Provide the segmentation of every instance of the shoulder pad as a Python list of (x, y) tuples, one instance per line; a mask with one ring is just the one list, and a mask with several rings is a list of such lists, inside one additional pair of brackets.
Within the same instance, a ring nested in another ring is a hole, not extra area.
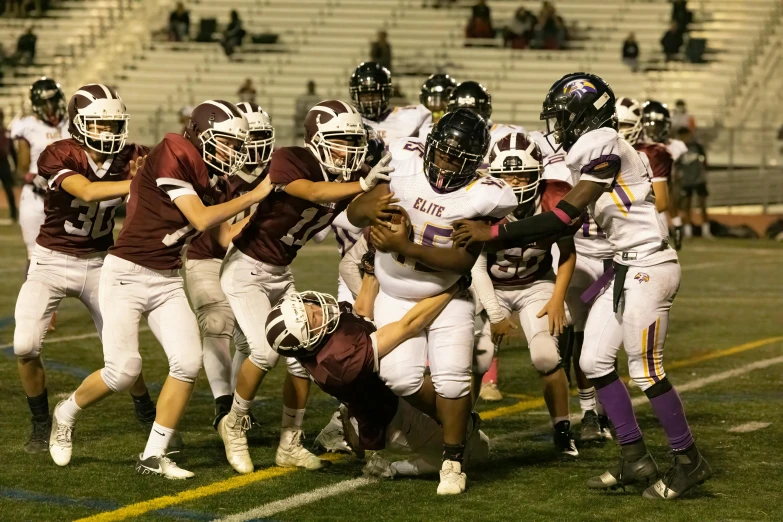
[(566, 160), (568, 167), (578, 172), (582, 172), (583, 168), (592, 162), (604, 156), (615, 155), (619, 156), (619, 134), (614, 129), (608, 128), (601, 128), (587, 133), (580, 137), (568, 153), (567, 152)]

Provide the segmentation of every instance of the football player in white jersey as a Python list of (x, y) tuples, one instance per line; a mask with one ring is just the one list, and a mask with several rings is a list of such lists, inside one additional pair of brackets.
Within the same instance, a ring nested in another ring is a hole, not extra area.
[[(576, 261), (573, 237), (565, 236), (558, 241), (560, 254), (557, 276), (553, 274), (552, 240), (524, 245), (489, 245), (479, 258), (472, 271), (473, 286), (493, 325), (508, 320), (513, 313), (518, 313), (521, 325), (527, 341), (532, 363), (541, 376), (546, 401), (552, 421), (556, 449), (560, 454), (576, 457), (578, 453), (570, 429), (568, 380), (561, 365), (558, 338), (569, 322), (565, 302), (566, 293)], [(554, 209), (558, 202), (572, 188), (568, 183), (554, 180), (544, 182), (541, 178), (543, 169), (541, 151), (534, 141), (525, 134), (512, 132), (494, 144), (490, 153), (489, 174), (507, 182), (512, 188), (519, 203), (512, 213), (504, 218), (504, 222), (511, 222)], [(488, 365), (479, 363), (475, 366), (482, 368)]]
[[(476, 174), (489, 146), (489, 135), (485, 120), (470, 109), (459, 109), (442, 117), (424, 142), (417, 138), (398, 140), (390, 145), (394, 172), (389, 185), (379, 187), (378, 193), (389, 189), (399, 200), (399, 205), (407, 214), (396, 231), (383, 227), (372, 228), (372, 239), (378, 250), (375, 259), (375, 274), (381, 287), (375, 303), (374, 318), (379, 328), (398, 319), (422, 299), (442, 292), (471, 270), (480, 252), (481, 244), (468, 249), (451, 247), (452, 222), (459, 219), (483, 218), (498, 219), (508, 214), (517, 204), (515, 194), (504, 181)], [(460, 494), (467, 485), (462, 463), (471, 409), (470, 391), (475, 307), (471, 295), (454, 298), (426, 330), (401, 345), (383, 361), (379, 371), (382, 379), (395, 393), (442, 423), (444, 449), (438, 494)], [(354, 225), (365, 226), (376, 194), (355, 199), (349, 207), (348, 215)], [(427, 360), (431, 373), (431, 382), (424, 377)]]
[[(672, 162), (676, 164), (678, 158), (687, 150), (687, 146), (680, 140), (671, 137), (671, 118), (669, 110), (665, 104), (650, 99), (642, 105), (642, 141), (662, 144), (670, 153)], [(671, 217), (671, 223), (674, 229), (673, 240), (675, 249), (680, 251), (683, 237), (689, 231), (684, 227), (679, 212), (679, 179), (676, 171), (674, 171), (671, 178), (669, 199), (669, 213)]]
[(17, 147), (17, 171), (24, 181), (19, 207), (19, 221), (29, 260), (36, 243), (36, 239), (41, 226), (45, 220), (43, 195), (46, 191), (47, 182), (38, 175), (38, 157), (49, 144), (69, 137), (66, 103), (65, 97), (58, 83), (50, 78), (43, 77), (32, 84), (30, 91), (30, 98), (33, 114), (16, 120), (11, 127), (11, 137)]
[(375, 62), (363, 62), (356, 69), (350, 78), (349, 87), (352, 102), (361, 115), (364, 123), (375, 129), (377, 136), (387, 144), (399, 138), (417, 136), (422, 125), (431, 120), (432, 114), (424, 105), (414, 105), (389, 109), (389, 102), (392, 96), (393, 88), (391, 73), (386, 68)]
[[(611, 88), (598, 76), (587, 73), (573, 73), (562, 78), (553, 85), (544, 101), (541, 118), (546, 121), (551, 138), (567, 152), (567, 163), (578, 182), (552, 211), (512, 223), (491, 225), (476, 221), (463, 220), (455, 223), (454, 242), (468, 246), (474, 241), (502, 240), (524, 244), (568, 233), (586, 208), (605, 232), (612, 247), (612, 270), (605, 272), (583, 297), (587, 299), (597, 295), (588, 317), (579, 365), (597, 389), (598, 397), (615, 429), (622, 456), (618, 464), (588, 481), (588, 488), (607, 489), (636, 482), (655, 482), (644, 491), (645, 498), (664, 499), (677, 498), (709, 478), (712, 470), (697, 448), (680, 399), (664, 371), (662, 357), (670, 310), (680, 281), (680, 269), (676, 252), (667, 243), (667, 232), (656, 211), (649, 172), (640, 156), (615, 130), (615, 98)], [(621, 344), (627, 352), (631, 377), (647, 396), (674, 453), (674, 466), (659, 480), (658, 466), (646, 448), (627, 389), (615, 371), (615, 361)]]
[(420, 128), (418, 137), (425, 141), (427, 136), (433, 127), (446, 112), (448, 100), (452, 91), (457, 85), (456, 80), (448, 74), (442, 73), (436, 73), (429, 76), (421, 88), (419, 97), (420, 103), (430, 111), (432, 115), (431, 119), (424, 123)]

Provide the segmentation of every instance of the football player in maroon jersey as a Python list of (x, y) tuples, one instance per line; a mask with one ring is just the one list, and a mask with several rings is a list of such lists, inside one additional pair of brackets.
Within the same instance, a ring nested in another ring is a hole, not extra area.
[(190, 478), (194, 473), (180, 468), (166, 456), (169, 443), (190, 398), (194, 382), (202, 365), (202, 347), (197, 320), (188, 303), (179, 271), (182, 252), (195, 236), (212, 228), (225, 246), (237, 229), (226, 221), (268, 196), (272, 185), (263, 182), (246, 194), (218, 204), (224, 197), (218, 181), (220, 175), (231, 175), (240, 169), (246, 160), (247, 120), (232, 103), (212, 99), (197, 106), (192, 113), (184, 136), (169, 133), (149, 154), (142, 169), (132, 180), (125, 225), (116, 243), (110, 250), (102, 269), (99, 298), (105, 325), (103, 338), (105, 367), (89, 376), (72, 395), (55, 408), (50, 439), (50, 454), (57, 465), (68, 465), (72, 452), (72, 431), (79, 413), (114, 392), (126, 390), (135, 382), (141, 370), (138, 340), (138, 325), (143, 314), (168, 356), (170, 371), (159, 396), (157, 414), (144, 452), (138, 455), (136, 469), (140, 474), (159, 474), (171, 479)]
[[(238, 473), (247, 473), (253, 470), (245, 433), (249, 426), (249, 407), (266, 373), (277, 364), (278, 356), (267, 344), (264, 328), (267, 316), (273, 305), (283, 297), (295, 291), (293, 277), (288, 267), (301, 247), (312, 237), (330, 224), (355, 196), (373, 188), (378, 181), (387, 180), (389, 156), (384, 158), (370, 171), (364, 164), (367, 147), (367, 137), (360, 114), (349, 104), (335, 99), (316, 104), (305, 117), (305, 147), (283, 147), (273, 153), (267, 177), (275, 187), (275, 192), (256, 209), (247, 225), (235, 239), (223, 265), (221, 285), (235, 316), (237, 324), (247, 339), (251, 354), (239, 369), (231, 412), (219, 422), (218, 428), (225, 445), (228, 461)], [(310, 383), (307, 373), (293, 358), (289, 358), (287, 376), (283, 393), (284, 408), (280, 442), (276, 455), (278, 466), (294, 466), (315, 469), (322, 467), (321, 461), (301, 445), (302, 424)]]
[[(90, 311), (100, 336), (103, 322), (98, 300), (101, 268), (107, 250), (113, 243), (114, 213), (130, 190), (130, 179), (142, 163), (149, 149), (135, 144), (126, 144), (128, 115), (124, 103), (113, 89), (99, 84), (89, 84), (78, 89), (68, 104), (71, 138), (53, 142), (38, 156), (37, 173), (49, 185), (45, 197), (45, 219), (32, 252), (27, 279), (19, 292), (15, 314), (14, 351), (17, 357), (19, 373), (32, 415), (32, 432), (24, 448), (27, 453), (47, 452), (51, 425), (44, 367), (41, 358), (41, 348), (51, 319), (63, 298), (72, 297), (79, 299)], [(137, 419), (146, 425), (151, 425), (155, 415), (155, 407), (149, 397), (143, 379), (140, 375), (130, 389), (136, 408)]]
[[(197, 317), (203, 338), (204, 370), (215, 399), (216, 409), (215, 428), (221, 418), (227, 414), (231, 407), (233, 387), (232, 382), (232, 359), (229, 344), (234, 333), (235, 318), (220, 286), (220, 268), (227, 250), (210, 234), (203, 234), (190, 244), (186, 252), (185, 275), (188, 296)], [(250, 191), (263, 181), (266, 176), (275, 140), (275, 132), (268, 114), (257, 104), (248, 101), (235, 104), (249, 122), (249, 135), (247, 144), (248, 158), (242, 169), (229, 178), (220, 180), (228, 185), (225, 196), (236, 197)], [(233, 360), (234, 370), (238, 369), (250, 353), (243, 338), (237, 338), (235, 343), (237, 348)], [(232, 222), (237, 223), (248, 217), (255, 209), (255, 205), (236, 216)]]

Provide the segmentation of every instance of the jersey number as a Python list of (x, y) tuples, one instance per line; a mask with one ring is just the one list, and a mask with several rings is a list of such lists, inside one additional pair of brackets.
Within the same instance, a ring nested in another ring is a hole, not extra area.
[[(441, 227), (428, 223), (423, 226), (421, 237), (421, 241), (416, 241), (415, 232), (412, 231), (413, 235), (413, 241), (427, 247), (434, 247), (437, 236), (448, 239), (452, 236), (453, 229)], [(419, 262), (415, 262), (412, 267), (414, 271), (423, 272), (438, 272), (438, 270), (433, 269)], [(402, 265), (406, 265), (406, 259), (402, 254), (393, 253), (392, 255), (396, 262)]]
[(76, 198), (72, 202), (71, 207), (85, 210), (78, 215), (78, 223), (75, 224), (70, 221), (66, 221), (64, 225), (65, 231), (70, 234), (97, 239), (111, 233), (113, 229), (113, 221), (117, 206), (122, 203), (122, 197), (104, 201), (88, 203)]
[[(167, 234), (162, 241), (164, 245), (168, 247), (174, 245), (187, 234), (188, 234), (195, 229), (192, 225), (188, 224), (171, 234)], [(191, 235), (187, 238), (186, 238), (180, 251), (181, 256), (185, 252), (190, 243), (195, 236), (196, 235)]]
[(319, 219), (305, 229), (305, 226), (314, 220), (319, 213), (319, 209), (310, 206), (301, 213), (301, 218), (288, 232), (281, 240), (285, 245), (301, 247), (310, 237), (316, 230), (329, 224), (332, 214), (327, 214), (321, 215)]

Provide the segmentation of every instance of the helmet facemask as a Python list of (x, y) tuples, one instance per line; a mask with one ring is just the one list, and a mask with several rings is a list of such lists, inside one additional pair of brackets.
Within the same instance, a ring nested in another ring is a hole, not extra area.
[(382, 86), (377, 84), (367, 86), (363, 85), (349, 88), (353, 104), (362, 116), (374, 121), (378, 121), (388, 107), (392, 92), (392, 85), (386, 85)]
[(315, 149), (319, 161), (330, 174), (340, 176), (347, 181), (350, 177), (351, 173), (358, 170), (363, 165), (367, 151), (367, 141), (366, 132), (362, 125), (354, 132), (346, 132), (346, 130), (334, 131), (326, 131), (320, 130), (312, 137), (312, 145)]
[(451, 192), (465, 185), (475, 178), (477, 169), (482, 165), (483, 156), (462, 151), (457, 143), (447, 139), (443, 141), (437, 140), (431, 133), (427, 138), (424, 154), (424, 170), (432, 187), (441, 192)]
[(53, 97), (33, 105), (32, 110), (39, 119), (53, 126), (59, 125), (66, 117), (67, 109), (64, 97), (58, 94)]
[(275, 129), (269, 124), (268, 128), (260, 129), (251, 129), (248, 134), (248, 139), (246, 144), (247, 154), (247, 164), (255, 165), (263, 169), (270, 161), (274, 146), (275, 140)]
[(448, 93), (441, 91), (433, 91), (424, 96), (423, 97), (423, 104), (432, 114), (432, 119), (433, 123), (437, 123), (446, 112), (448, 103)]
[[(335, 298), (328, 294), (312, 291), (290, 294), (275, 307), (282, 313), (285, 328), (280, 330), (279, 339), (268, 339), (271, 346), (284, 355), (302, 356), (312, 354), (321, 344), (325, 336), (334, 332), (339, 324), (340, 310)], [(295, 340), (298, 344), (290, 344)]]
[(657, 143), (661, 143), (665, 142), (669, 135), (671, 125), (669, 121), (665, 119), (662, 115), (654, 114), (649, 114), (645, 116), (642, 126), (644, 133), (649, 139)]
[(84, 138), (84, 144), (89, 148), (100, 153), (110, 155), (115, 154), (122, 150), (125, 145), (128, 135), (128, 126), (129, 114), (122, 112), (117, 113), (107, 113), (98, 115), (78, 114), (74, 119), (73, 124)]
[(241, 170), (248, 158), (248, 154), (246, 146), (247, 132), (242, 131), (235, 134), (219, 131), (211, 128), (199, 134), (202, 145), (202, 157), (206, 164), (216, 171), (230, 176)]
[(509, 151), (502, 160), (502, 166), (496, 167), (497, 161), (487, 169), (492, 176), (500, 178), (507, 182), (516, 196), (519, 205), (525, 205), (535, 200), (538, 193), (538, 189), (543, 172), (543, 168), (540, 164), (536, 166), (526, 166), (522, 155), (525, 151)]
[(635, 145), (638, 141), (642, 131), (642, 126), (641, 119), (637, 119), (636, 121), (626, 120), (619, 120), (619, 127), (618, 132), (622, 138), (624, 138), (630, 145)]

